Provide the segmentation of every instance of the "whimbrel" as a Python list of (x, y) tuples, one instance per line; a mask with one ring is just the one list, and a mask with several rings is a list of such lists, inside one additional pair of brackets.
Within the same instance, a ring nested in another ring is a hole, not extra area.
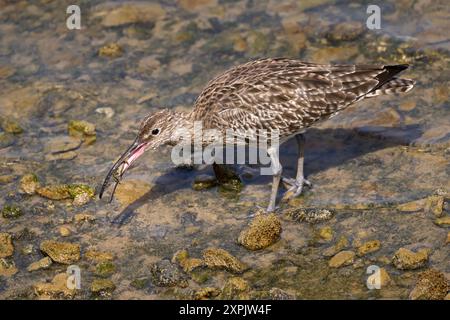
[(275, 167), (268, 211), (274, 211), (280, 181), (286, 184), (291, 198), (300, 195), (304, 185), (310, 185), (309, 181), (305, 179), (303, 171), (304, 149), (304, 133), (306, 129), (319, 122), (335, 115), (340, 111), (360, 100), (384, 94), (408, 92), (414, 85), (414, 80), (394, 77), (409, 66), (405, 65), (328, 65), (309, 63), (291, 59), (279, 58), (271, 58), (252, 61), (232, 68), (210, 81), (197, 99), (191, 112), (185, 113), (164, 109), (148, 115), (142, 122), (136, 139), (128, 149), (113, 166), (106, 177), (99, 195), (101, 198), (112, 176), (116, 181), (111, 199), (122, 175), (132, 163), (148, 149), (155, 149), (163, 145), (177, 145), (180, 141), (174, 138), (173, 132), (180, 127), (192, 129), (194, 121), (202, 121), (204, 127), (224, 131), (228, 129), (240, 130), (251, 128), (255, 129), (278, 130), (281, 143), (293, 137), (297, 140), (299, 154), (296, 179), (281, 177), (282, 167), (279, 163), (278, 152), (269, 147), (267, 153)]

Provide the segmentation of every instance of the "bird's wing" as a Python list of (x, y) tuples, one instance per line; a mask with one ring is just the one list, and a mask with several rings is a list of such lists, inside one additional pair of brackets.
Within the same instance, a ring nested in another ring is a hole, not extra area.
[(393, 77), (398, 71), (389, 73), (385, 66), (325, 65), (307, 63), (295, 60), (283, 59), (263, 59), (250, 62), (233, 68), (211, 81), (200, 95), (196, 101), (193, 114), (195, 119), (204, 121), (206, 127), (232, 128), (280, 129), (282, 135), (291, 134), (297, 130), (308, 127), (317, 121), (328, 117), (363, 97)]

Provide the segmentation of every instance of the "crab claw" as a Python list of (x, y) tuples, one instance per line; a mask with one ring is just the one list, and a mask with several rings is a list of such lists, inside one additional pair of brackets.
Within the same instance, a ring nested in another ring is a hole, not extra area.
[(116, 181), (111, 195), (110, 202), (112, 201), (115, 191), (123, 175), (133, 162), (144, 153), (147, 143), (139, 142), (137, 137), (136, 139), (130, 147), (126, 151), (116, 162), (109, 171), (103, 183), (99, 195), (100, 200), (108, 186), (111, 179), (112, 178)]

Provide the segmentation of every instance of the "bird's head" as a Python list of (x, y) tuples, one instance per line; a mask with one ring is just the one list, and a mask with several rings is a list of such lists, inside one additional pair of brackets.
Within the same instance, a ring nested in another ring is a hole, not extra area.
[(135, 160), (141, 156), (145, 151), (150, 149), (153, 150), (163, 145), (172, 144), (172, 135), (178, 124), (180, 115), (167, 109), (163, 109), (163, 110), (147, 115), (142, 122), (136, 138), (129, 148), (125, 152), (116, 162), (109, 171), (105, 179), (99, 194), (100, 199), (101, 198), (111, 179), (113, 177), (116, 183), (110, 199), (112, 200), (115, 190), (122, 176)]

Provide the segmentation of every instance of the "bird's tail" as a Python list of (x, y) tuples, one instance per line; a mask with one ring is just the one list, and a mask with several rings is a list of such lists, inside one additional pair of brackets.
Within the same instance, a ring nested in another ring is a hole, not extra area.
[(389, 80), (373, 91), (369, 92), (365, 97), (372, 97), (380, 95), (399, 93), (403, 93), (407, 92), (412, 89), (415, 84), (415, 81), (410, 79), (398, 78), (391, 78), (393, 79)]

